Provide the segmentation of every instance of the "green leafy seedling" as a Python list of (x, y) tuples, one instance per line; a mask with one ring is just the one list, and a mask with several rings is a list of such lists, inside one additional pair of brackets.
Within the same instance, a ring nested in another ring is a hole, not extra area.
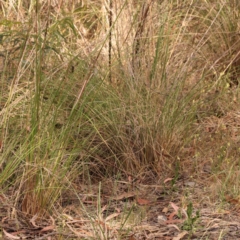
[(200, 217), (200, 213), (199, 210), (197, 211), (195, 216), (193, 216), (193, 207), (192, 202), (190, 202), (187, 207), (187, 218), (185, 222), (183, 224), (183, 230), (191, 231), (191, 232), (193, 231), (197, 221)]

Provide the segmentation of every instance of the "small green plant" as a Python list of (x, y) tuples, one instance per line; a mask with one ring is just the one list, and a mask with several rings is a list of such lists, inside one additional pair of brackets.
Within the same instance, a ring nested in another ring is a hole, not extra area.
[(173, 189), (175, 185), (178, 180), (178, 179), (180, 175), (180, 165), (179, 161), (176, 161), (175, 168), (175, 172), (174, 177), (171, 181), (171, 185)]
[(182, 228), (184, 230), (188, 231), (193, 232), (196, 225), (197, 220), (200, 218), (200, 214), (199, 209), (196, 213), (194, 217), (193, 214), (193, 207), (192, 202), (190, 202), (187, 207), (187, 218), (184, 222)]

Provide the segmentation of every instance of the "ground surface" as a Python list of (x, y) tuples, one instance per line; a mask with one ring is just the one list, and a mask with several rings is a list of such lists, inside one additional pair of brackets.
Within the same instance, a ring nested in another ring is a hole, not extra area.
[[(62, 199), (61, 215), (49, 217), (48, 219), (40, 219), (36, 216), (30, 218), (21, 214), (18, 208), (13, 206), (6, 196), (1, 195), (1, 226), (3, 239), (95, 239), (99, 237), (105, 235), (106, 239), (117, 239), (116, 235), (121, 239), (135, 240), (140, 239), (164, 239), (168, 240), (189, 239), (240, 239), (240, 217), (239, 202), (235, 199), (226, 198), (224, 202), (219, 201), (212, 204), (210, 189), (206, 188), (203, 184), (192, 179), (187, 179), (182, 176), (177, 182), (173, 183), (171, 178), (165, 180), (165, 188), (161, 183), (150, 184), (146, 182), (138, 180), (134, 182), (128, 181), (107, 180), (101, 184), (101, 189), (99, 194), (99, 184), (92, 185), (91, 189), (78, 185), (79, 199), (70, 194)], [(189, 203), (192, 202), (192, 213), (189, 213)], [(208, 172), (202, 178), (208, 180)], [(195, 214), (199, 210), (199, 217)], [(196, 221), (192, 220), (196, 216)]]

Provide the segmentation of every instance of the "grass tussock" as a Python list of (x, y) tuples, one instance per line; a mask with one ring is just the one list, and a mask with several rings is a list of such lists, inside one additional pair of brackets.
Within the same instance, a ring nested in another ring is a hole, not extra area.
[[(0, 181), (2, 191), (9, 196), (18, 210), (29, 217), (37, 216), (48, 217), (57, 213), (65, 195), (76, 191), (76, 183), (90, 186), (107, 178), (152, 180), (161, 182), (170, 177), (177, 181), (180, 176), (201, 178), (202, 174), (207, 174), (213, 186), (212, 201), (220, 196), (238, 196), (239, 156), (238, 140), (239, 104), (239, 74), (240, 52), (239, 29), (239, 4), (235, 1), (204, 1), (198, 2), (180, 1), (126, 1), (110, 0), (109, 3), (102, 1), (0, 1), (0, 77), (1, 81), (0, 90)], [(103, 239), (114, 236), (115, 232), (108, 232), (101, 224), (97, 225), (94, 219), (92, 227), (95, 234), (88, 237)], [(104, 222), (103, 211), (98, 209), (98, 223)], [(123, 230), (127, 221), (122, 224), (116, 228)]]

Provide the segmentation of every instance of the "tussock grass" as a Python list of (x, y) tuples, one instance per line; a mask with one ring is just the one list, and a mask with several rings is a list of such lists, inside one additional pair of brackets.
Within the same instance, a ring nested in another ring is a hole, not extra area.
[[(3, 190), (14, 189), (13, 199), (20, 210), (30, 216), (38, 215), (47, 216), (53, 214), (55, 207), (62, 195), (73, 189), (73, 185), (78, 181), (88, 184), (114, 176), (143, 178), (150, 169), (155, 177), (162, 180), (181, 171), (200, 174), (206, 164), (211, 165), (212, 177), (223, 183), (226, 188), (233, 183), (236, 176), (234, 168), (238, 166), (237, 127), (234, 123), (229, 123), (227, 119), (237, 122), (240, 46), (238, 34), (239, 28), (239, 7), (236, 1), (207, 1), (195, 3), (186, 1), (123, 1), (111, 0), (111, 5), (101, 1), (72, 1), (68, 3), (64, 1), (45, 2), (37, 1), (0, 1), (2, 18), (0, 22), (0, 70), (1, 76), (0, 117), (1, 165), (0, 180)], [(104, 232), (97, 237), (104, 240)], [(205, 161), (201, 160), (203, 156), (207, 156)], [(234, 190), (239, 185), (234, 184)]]

